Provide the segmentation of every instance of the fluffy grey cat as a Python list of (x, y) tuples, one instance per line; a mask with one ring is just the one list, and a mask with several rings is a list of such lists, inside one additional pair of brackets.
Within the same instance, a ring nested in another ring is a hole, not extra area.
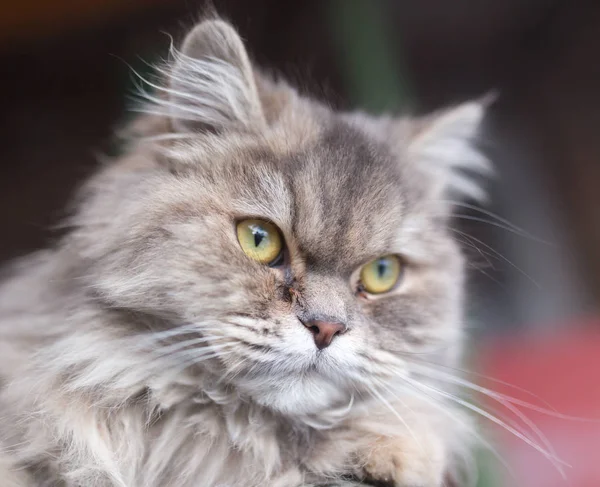
[(351, 481), (410, 487), (440, 487), (457, 481), (469, 448), (469, 424), (452, 405), (453, 393), (432, 366), (453, 366), (460, 357), (464, 261), (447, 223), (457, 198), (482, 196), (469, 173), (488, 170), (488, 164), (472, 144), (485, 108), (478, 102), (469, 103), (426, 117), (373, 117), (360, 112), (342, 113), (304, 97), (283, 81), (276, 81), (253, 66), (236, 31), (221, 19), (208, 19), (196, 26), (159, 72), (161, 81), (151, 82), (142, 114), (129, 128), (129, 147), (123, 156), (103, 167), (82, 189), (66, 235), (59, 243), (11, 265), (0, 287), (0, 480), (1, 486), (158, 487), (293, 487)]

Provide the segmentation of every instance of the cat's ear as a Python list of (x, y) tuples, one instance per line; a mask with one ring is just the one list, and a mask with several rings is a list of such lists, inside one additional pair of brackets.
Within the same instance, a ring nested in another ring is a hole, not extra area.
[(170, 70), (167, 108), (174, 128), (178, 131), (258, 130), (265, 125), (265, 117), (261, 104), (251, 63), (241, 38), (231, 25), (221, 20), (205, 20), (199, 24), (188, 34), (179, 50), (172, 49), (173, 64)]
[(480, 100), (472, 101), (419, 118), (411, 120), (408, 139), (408, 159), (432, 176), (436, 186), (435, 189), (439, 196), (462, 199), (485, 200), (487, 195), (481, 184), (481, 176), (488, 176), (493, 172), (491, 164), (481, 149), (482, 122), (487, 109), (494, 95), (489, 95)]

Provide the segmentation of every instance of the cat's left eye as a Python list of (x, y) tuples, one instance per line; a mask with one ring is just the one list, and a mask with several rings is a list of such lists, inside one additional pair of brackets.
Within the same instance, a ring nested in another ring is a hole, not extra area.
[(390, 291), (397, 285), (402, 273), (402, 260), (396, 255), (386, 255), (373, 260), (363, 266), (360, 272), (360, 280), (359, 285), (361, 289), (371, 294), (382, 294)]
[(237, 225), (237, 236), (240, 245), (245, 254), (254, 260), (266, 265), (276, 266), (283, 256), (284, 242), (279, 229), (273, 224), (269, 222), (257, 219), (248, 219), (239, 222)]

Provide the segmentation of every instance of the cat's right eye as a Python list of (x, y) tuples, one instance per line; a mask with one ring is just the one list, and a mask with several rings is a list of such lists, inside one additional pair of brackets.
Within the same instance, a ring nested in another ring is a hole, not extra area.
[(373, 260), (362, 267), (360, 274), (359, 286), (368, 293), (373, 295), (386, 293), (392, 290), (398, 282), (402, 274), (403, 267), (401, 259), (396, 255), (386, 255)]
[(283, 254), (284, 246), (284, 242), (280, 231), (274, 224), (258, 219), (248, 219), (240, 221), (237, 225), (237, 235), (240, 246), (246, 255), (256, 261), (262, 264), (274, 266), (280, 261)]

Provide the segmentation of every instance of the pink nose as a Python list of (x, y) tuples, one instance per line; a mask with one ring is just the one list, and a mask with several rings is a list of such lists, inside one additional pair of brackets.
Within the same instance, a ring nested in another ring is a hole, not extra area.
[(331, 343), (334, 337), (343, 333), (346, 331), (346, 327), (343, 323), (321, 321), (319, 320), (313, 320), (305, 323), (304, 324), (313, 334), (314, 341), (318, 349), (322, 349), (328, 347)]

